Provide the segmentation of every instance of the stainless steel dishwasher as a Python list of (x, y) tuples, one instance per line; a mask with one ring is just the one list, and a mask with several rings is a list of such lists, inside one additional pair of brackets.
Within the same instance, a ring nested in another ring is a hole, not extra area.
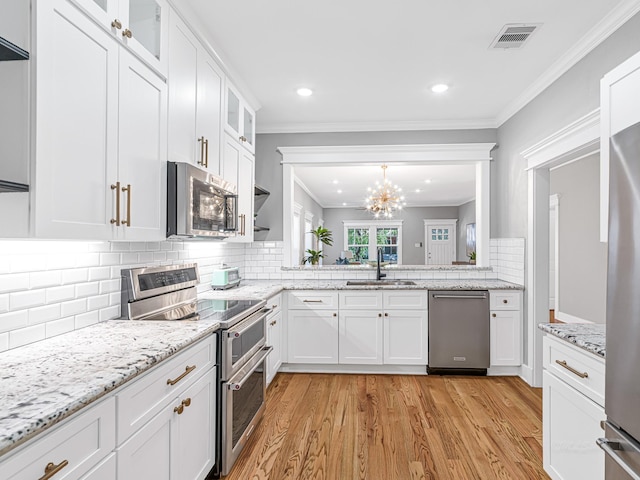
[(490, 362), (490, 331), (489, 298), (488, 291), (430, 291), (428, 309), (428, 335), (429, 343), (427, 372), (431, 374), (455, 374), (486, 375)]

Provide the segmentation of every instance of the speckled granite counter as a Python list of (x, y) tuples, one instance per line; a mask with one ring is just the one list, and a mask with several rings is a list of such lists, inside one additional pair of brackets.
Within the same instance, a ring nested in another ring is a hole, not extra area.
[(145, 322), (112, 320), (2, 353), (0, 357), (0, 455), (94, 401), (183, 348), (215, 331), (219, 324), (203, 321)]
[(251, 280), (243, 281), (239, 287), (226, 290), (211, 291), (201, 294), (202, 297), (213, 298), (238, 299), (266, 299), (284, 290), (316, 290), (320, 289), (343, 290), (400, 290), (415, 289), (438, 290), (523, 290), (523, 285), (497, 280), (470, 280), (415, 280), (416, 285), (355, 286), (347, 285), (347, 280), (301, 280), (295, 281), (289, 280), (273, 281)]
[(606, 357), (606, 351), (605, 324), (572, 324), (550, 323), (538, 324), (539, 329), (549, 334), (564, 340), (592, 353), (601, 357)]

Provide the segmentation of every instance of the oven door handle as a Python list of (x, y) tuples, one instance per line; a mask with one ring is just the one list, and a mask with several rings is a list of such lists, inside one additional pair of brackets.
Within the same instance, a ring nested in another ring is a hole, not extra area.
[(244, 320), (236, 327), (231, 328), (227, 332), (227, 338), (238, 338), (247, 331), (260, 321), (263, 321), (264, 319), (272, 310), (270, 307), (266, 307), (255, 313), (251, 316)]
[[(260, 365), (265, 359), (273, 349), (272, 345), (264, 348), (249, 362), (254, 363), (254, 364), (250, 371), (246, 375), (244, 371), (237, 372), (239, 373), (230, 379), (227, 383), (227, 389), (236, 391), (240, 390), (244, 384)], [(237, 381), (236, 378), (241, 375), (245, 375)], [(257, 356), (258, 360), (254, 360)]]

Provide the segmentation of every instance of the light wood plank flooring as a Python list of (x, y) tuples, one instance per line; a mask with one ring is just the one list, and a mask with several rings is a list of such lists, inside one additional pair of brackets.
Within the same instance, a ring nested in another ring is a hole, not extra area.
[(381, 480), (548, 479), (542, 468), (542, 421), (541, 390), (531, 388), (518, 377), (490, 377), (366, 375), (287, 374), (279, 373), (268, 390), (266, 415), (237, 461), (227, 480), (269, 479), (274, 480)]

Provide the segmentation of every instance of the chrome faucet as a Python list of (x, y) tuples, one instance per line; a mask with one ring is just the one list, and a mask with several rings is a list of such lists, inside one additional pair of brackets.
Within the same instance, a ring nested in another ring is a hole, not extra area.
[(382, 247), (378, 247), (377, 250), (377, 259), (376, 266), (377, 270), (376, 275), (376, 280), (380, 280), (388, 275), (381, 273), (381, 263), (383, 258), (383, 254)]

